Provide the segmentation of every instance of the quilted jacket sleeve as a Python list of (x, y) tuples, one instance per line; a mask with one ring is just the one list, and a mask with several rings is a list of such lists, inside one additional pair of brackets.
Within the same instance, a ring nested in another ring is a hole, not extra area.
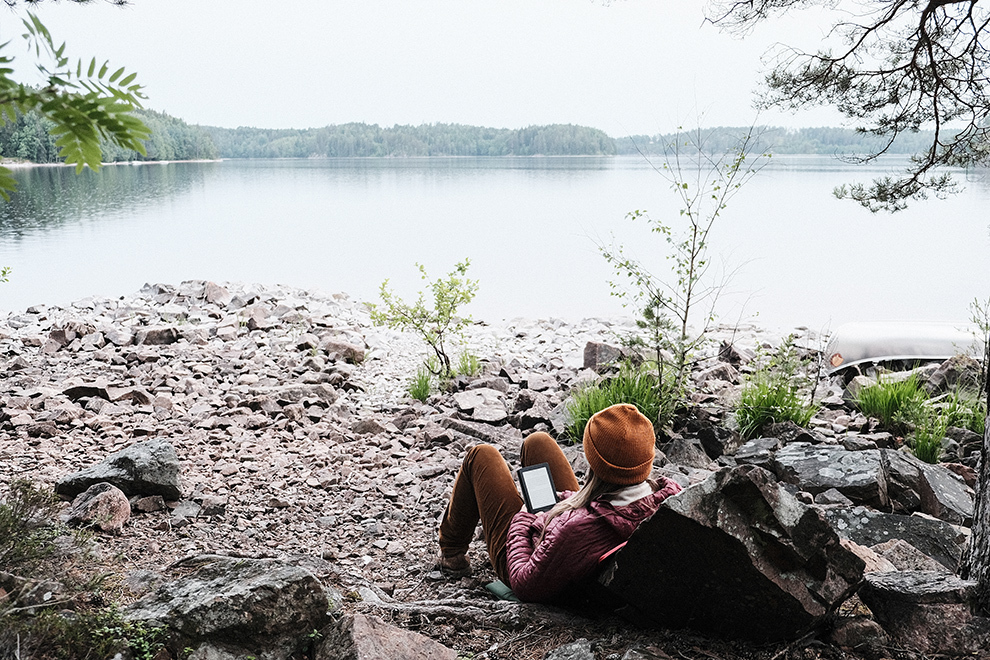
[(550, 600), (574, 582), (584, 579), (595, 571), (600, 557), (629, 538), (638, 524), (653, 514), (662, 501), (681, 490), (677, 483), (661, 478), (658, 491), (627, 506), (615, 507), (608, 503), (592, 502), (589, 506), (565, 512), (553, 519), (541, 543), (536, 543), (545, 524), (545, 514), (532, 514), (522, 510), (513, 517), (506, 539), (507, 559), (510, 587), (522, 601), (545, 602)]
[(556, 517), (541, 542), (535, 544), (543, 525), (542, 517), (520, 512), (512, 521), (507, 538), (507, 559), (511, 588), (521, 600), (529, 602), (544, 602), (551, 599), (571, 583), (585, 577), (595, 569), (603, 547), (609, 548), (621, 542), (604, 522), (581, 511), (568, 511)]

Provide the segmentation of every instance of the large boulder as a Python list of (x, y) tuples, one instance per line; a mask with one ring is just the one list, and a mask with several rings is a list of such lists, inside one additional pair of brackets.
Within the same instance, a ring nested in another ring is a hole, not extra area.
[(971, 525), (974, 507), (975, 493), (960, 476), (943, 466), (929, 464), (907, 453), (886, 449), (880, 451), (881, 461), (886, 478), (888, 495), (893, 511), (901, 513), (911, 513), (919, 511), (954, 524)]
[(854, 591), (862, 577), (864, 562), (843, 545), (819, 510), (804, 505), (777, 483), (770, 472), (756, 466), (747, 465), (723, 469), (702, 482), (665, 501), (658, 511), (639, 527), (600, 578), (602, 584), (632, 607), (634, 615), (662, 626), (688, 627), (722, 636), (767, 641), (794, 638), (819, 623)]
[(975, 590), (977, 584), (944, 572), (895, 572), (868, 574), (858, 595), (897, 646), (925, 654), (974, 657), (990, 648), (990, 618), (974, 615), (977, 610)]
[(872, 546), (896, 539), (901, 539), (953, 572), (957, 569), (966, 541), (966, 535), (955, 527), (943, 521), (921, 516), (883, 513), (869, 510), (862, 507), (848, 509), (828, 509), (825, 514), (839, 535), (861, 545)]
[(622, 348), (599, 342), (588, 342), (584, 348), (583, 357), (583, 365), (585, 369), (592, 369), (598, 371), (622, 359), (624, 355)]
[(108, 533), (119, 534), (130, 517), (131, 507), (126, 495), (118, 488), (108, 483), (96, 483), (75, 497), (69, 510), (65, 516), (66, 524), (95, 528)]
[(670, 440), (663, 445), (661, 449), (669, 461), (676, 465), (702, 469), (712, 469), (712, 459), (706, 452), (700, 440), (693, 438), (686, 438), (675, 434)]
[(849, 451), (834, 445), (813, 445), (809, 443), (799, 442), (783, 446), (774, 456), (773, 469), (780, 480), (792, 484), (814, 495), (834, 488), (857, 504), (864, 504), (877, 508), (884, 508), (888, 502), (887, 485), (879, 450)]
[(324, 631), (322, 640), (316, 649), (315, 660), (457, 660), (457, 652), (423, 635), (389, 625), (376, 618), (360, 614), (343, 616), (339, 622)]
[(968, 355), (957, 355), (946, 360), (932, 373), (923, 384), (929, 396), (934, 396), (952, 388), (968, 388), (974, 391), (978, 390), (981, 368), (978, 361)]
[(125, 612), (125, 619), (168, 629), (168, 645), (172, 651), (216, 645), (262, 658), (288, 658), (308, 642), (307, 634), (327, 624), (328, 597), (317, 578), (307, 569), (274, 559), (247, 559), (210, 555), (202, 555), (181, 562), (176, 568), (182, 570), (194, 569), (192, 573), (162, 585), (155, 591), (132, 604)]
[(773, 469), (773, 460), (775, 452), (779, 449), (781, 445), (779, 440), (775, 438), (760, 437), (748, 441), (739, 447), (736, 451), (733, 457), (738, 464), (743, 464), (756, 465), (769, 470)]
[(477, 388), (456, 393), (453, 397), (455, 404), (462, 413), (477, 421), (496, 423), (504, 421), (508, 415), (505, 400), (505, 394), (498, 390), (487, 388)]
[(126, 495), (160, 495), (167, 500), (178, 500), (181, 495), (181, 484), (179, 474), (179, 461), (174, 447), (165, 439), (155, 439), (136, 443), (108, 456), (100, 463), (65, 477), (56, 484), (56, 493), (63, 497), (72, 498), (97, 483), (105, 482), (116, 486)]

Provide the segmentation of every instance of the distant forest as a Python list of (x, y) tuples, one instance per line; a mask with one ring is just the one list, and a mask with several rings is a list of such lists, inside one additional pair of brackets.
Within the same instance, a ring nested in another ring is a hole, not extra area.
[[(886, 140), (850, 129), (829, 127), (790, 129), (778, 127), (757, 127), (754, 131), (755, 138), (749, 153), (845, 155), (873, 153), (884, 146)], [(616, 138), (616, 153), (621, 155), (642, 154), (651, 156), (663, 154), (665, 146), (669, 149), (676, 139), (682, 145), (689, 141), (692, 145), (697, 141), (697, 131), (691, 130), (681, 134), (641, 135)], [(750, 129), (746, 127), (717, 127), (701, 129), (700, 140), (706, 153), (725, 153), (735, 148), (739, 141)], [(907, 155), (919, 152), (929, 147), (934, 136), (933, 131), (920, 131), (916, 133), (901, 134), (886, 153)]]
[[(149, 110), (142, 110), (135, 112), (152, 131), (152, 137), (144, 142), (147, 154), (143, 156), (133, 151), (125, 150), (108, 143), (103, 144), (103, 162), (214, 159), (219, 158), (219, 152), (209, 135), (202, 129), (166, 114)], [(18, 115), (17, 120), (0, 126), (0, 157), (24, 160), (36, 163), (54, 163), (59, 161), (55, 139), (49, 132), (53, 123), (34, 112)]]
[[(307, 129), (224, 128), (192, 125), (160, 112), (142, 110), (137, 113), (153, 132), (146, 144), (147, 156), (105, 144), (103, 162), (143, 160), (184, 160), (234, 158), (428, 157), (433, 156), (558, 156), (659, 155), (676, 139), (683, 145), (688, 136), (673, 134), (612, 138), (599, 129), (566, 124), (532, 126), (520, 129), (501, 129), (452, 124), (398, 125), (384, 128), (374, 124), (352, 123)], [(873, 152), (883, 143), (880, 139), (849, 129), (823, 127), (795, 129), (761, 127), (751, 153), (800, 154), (853, 154)], [(30, 112), (0, 127), (0, 157), (52, 164), (58, 160), (50, 122)], [(701, 130), (705, 150), (720, 154), (733, 148), (748, 128), (719, 127)], [(931, 144), (932, 132), (924, 131), (900, 136), (888, 152), (894, 154), (913, 154)]]
[(601, 130), (573, 125), (553, 125), (535, 126), (519, 129), (499, 129), (453, 124), (397, 125), (391, 128), (361, 123), (351, 123), (310, 129), (275, 129), (203, 127), (217, 146), (222, 157), (233, 158), (369, 157), (472, 156), (501, 156), (614, 155), (616, 151), (615, 141)]

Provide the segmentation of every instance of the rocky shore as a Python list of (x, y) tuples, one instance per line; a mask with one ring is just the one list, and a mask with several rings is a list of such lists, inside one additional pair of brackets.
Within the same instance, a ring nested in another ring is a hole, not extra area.
[[(235, 572), (202, 557), (280, 562), (251, 569), (261, 576), (291, 565), (305, 572), (294, 605), (328, 597), (337, 627), (317, 634), (325, 640), (312, 657), (344, 658), (362, 636), (399, 639), (400, 631), (375, 627), (383, 620), (424, 635), (467, 658), (597, 658), (922, 657), (896, 654), (896, 631), (871, 629), (859, 636), (771, 647), (634, 627), (614, 618), (593, 621), (563, 610), (496, 601), (483, 587), (494, 579), (480, 541), (473, 545), (474, 575), (458, 580), (446, 580), (436, 569), (436, 528), (464, 450), (479, 441), (495, 443), (512, 462), (524, 433), (543, 429), (560, 436), (565, 421), (564, 404), (573, 389), (598, 378), (612, 347), (635, 328), (631, 321), (518, 320), (498, 325), (475, 323), (467, 329), (463, 348), (480, 359), (481, 374), (456, 379), (450, 392), (435, 393), (425, 404), (409, 399), (408, 384), (427, 354), (417, 337), (372, 325), (366, 306), (345, 296), (294, 289), (192, 281), (177, 285), (149, 285), (130, 298), (81, 300), (66, 308), (33, 307), (0, 320), (0, 351), (6, 367), (0, 380), (0, 499), (15, 478), (54, 487), (69, 501), (96, 483), (112, 483), (129, 499), (118, 519), (103, 511), (90, 570), (111, 572), (121, 601), (155, 622), (165, 615), (147, 600), (163, 593), (184, 603), (173, 581), (207, 562), (214, 572)], [(842, 400), (845, 382), (824, 382), (818, 399), (826, 403), (807, 429), (787, 428), (745, 445), (730, 431), (727, 413), (754, 350), (776, 345), (780, 337), (753, 327), (716, 329), (695, 373), (697, 418), (672, 432), (655, 465), (684, 486), (702, 483), (722, 467), (759, 466), (777, 475), (784, 496), (829, 516), (830, 524), (890, 572), (927, 568), (949, 575), (956, 569), (972, 514), (972, 463), (980, 439), (960, 434), (952, 448), (955, 466), (920, 467), (899, 448), (899, 439), (876, 430)], [(883, 564), (869, 539), (899, 520), (865, 524), (866, 517), (893, 515), (941, 523), (937, 550), (925, 552), (923, 534), (910, 520), (900, 538), (916, 538), (912, 563)], [(238, 657), (237, 632), (212, 640), (200, 630), (183, 638), (196, 659)], [(136, 445), (154, 455), (161, 477), (137, 487), (120, 461)], [(291, 658), (302, 646), (284, 640), (257, 657)], [(821, 340), (806, 329), (797, 329), (798, 346), (817, 351)], [(580, 474), (583, 460), (578, 446), (564, 448)], [(449, 657), (427, 644), (419, 657)], [(310, 629), (282, 631), (296, 642)], [(808, 465), (835, 465), (831, 477)], [(405, 650), (418, 643), (401, 637)]]

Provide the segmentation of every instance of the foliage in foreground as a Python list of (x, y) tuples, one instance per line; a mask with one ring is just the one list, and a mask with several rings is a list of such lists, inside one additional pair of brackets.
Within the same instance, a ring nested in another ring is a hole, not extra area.
[(799, 392), (800, 380), (798, 374), (800, 363), (793, 342), (794, 337), (790, 335), (767, 362), (759, 368), (743, 387), (735, 414), (741, 437), (748, 440), (754, 437), (771, 424), (790, 420), (799, 426), (805, 427), (818, 409), (812, 403), (804, 401)]
[(0, 505), (0, 571), (18, 574), (33, 571), (57, 552), (52, 542), (66, 531), (64, 527), (54, 522), (58, 508), (55, 493), (37, 488), (28, 481), (18, 480), (11, 484), (9, 493)]
[(579, 442), (583, 440), (584, 428), (592, 415), (612, 405), (619, 403), (632, 404), (659, 429), (671, 419), (678, 400), (673, 391), (673, 379), (668, 378), (661, 382), (651, 371), (638, 369), (625, 364), (616, 375), (580, 389), (573, 394), (566, 408), (569, 421), (565, 432), (572, 442)]
[(16, 653), (19, 647), (20, 657), (38, 660), (91, 660), (124, 656), (139, 660), (153, 660), (163, 647), (166, 630), (149, 626), (143, 622), (126, 622), (115, 605), (100, 608), (84, 609), (69, 613), (46, 609), (34, 615), (11, 616), (4, 624), (4, 629), (0, 636), (0, 657), (18, 657)]
[(477, 280), (468, 279), (466, 273), (471, 261), (467, 259), (456, 264), (446, 279), (430, 280), (424, 266), (417, 263), (421, 276), (433, 293), (433, 307), (428, 309), (424, 300), (424, 292), (419, 292), (417, 301), (411, 305), (405, 302), (389, 289), (389, 281), (385, 279), (380, 288), (382, 306), (370, 305), (372, 319), (374, 323), (399, 330), (412, 330), (422, 338), (434, 352), (437, 361), (435, 369), (428, 361), (427, 366), (434, 375), (443, 378), (453, 375), (450, 358), (447, 353), (446, 343), (452, 335), (456, 335), (471, 322), (471, 317), (457, 317), (458, 309), (472, 300), (476, 294), (479, 285)]
[[(0, 591), (0, 658), (32, 658), (38, 660), (86, 660), (112, 657), (121, 652), (137, 660), (151, 660), (162, 646), (163, 632), (139, 622), (126, 622), (115, 605), (107, 605), (96, 595), (84, 593), (101, 579), (84, 585), (68, 579), (63, 554), (67, 545), (56, 542), (68, 532), (67, 527), (55, 522), (59, 504), (53, 492), (23, 480), (12, 483), (0, 506), (0, 571), (28, 580), (58, 579), (63, 586), (57, 597), (43, 606), (31, 607), (11, 602), (17, 596)], [(69, 539), (69, 545), (78, 544), (82, 537), (77, 535)], [(86, 603), (93, 597), (98, 601), (97, 605)]]
[[(134, 83), (135, 74), (125, 74), (124, 67), (112, 71), (107, 61), (99, 65), (94, 57), (87, 65), (81, 60), (73, 65), (65, 54), (65, 43), (57, 46), (48, 30), (35, 15), (29, 13), (23, 23), (27, 31), (23, 36), (37, 59), (36, 66), (47, 82), (37, 89), (11, 79), (14, 57), (0, 54), (0, 120), (4, 124), (17, 121), (19, 115), (35, 111), (52, 123), (50, 131), (54, 136), (59, 158), (76, 166), (77, 173), (85, 167), (98, 170), (101, 164), (101, 141), (105, 140), (112, 144), (144, 154), (145, 149), (142, 141), (150, 136), (150, 131), (131, 111), (141, 107), (140, 101), (145, 98), (141, 85)], [(9, 169), (0, 167), (0, 196), (9, 200), (9, 193), (17, 186)], [(0, 52), (11, 43), (0, 44)]]
[(795, 109), (813, 106), (834, 106), (863, 133), (883, 139), (876, 148), (856, 159), (862, 162), (870, 162), (886, 152), (898, 136), (925, 128), (934, 129), (926, 145), (919, 148), (909, 167), (899, 176), (883, 176), (870, 183), (838, 187), (834, 193), (841, 198), (851, 198), (872, 211), (899, 211), (912, 199), (925, 199), (930, 193), (940, 198), (959, 190), (945, 166), (967, 166), (988, 161), (990, 128), (985, 121), (990, 109), (990, 88), (986, 83), (986, 72), (990, 66), (990, 9), (976, 0), (941, 0), (930, 2), (892, 2), (885, 0), (840, 3), (835, 0), (713, 0), (708, 17), (717, 25), (744, 35), (761, 22), (796, 9), (832, 9), (824, 41), (816, 40), (811, 49), (779, 45), (769, 59), (772, 63), (759, 104), (765, 108)]

